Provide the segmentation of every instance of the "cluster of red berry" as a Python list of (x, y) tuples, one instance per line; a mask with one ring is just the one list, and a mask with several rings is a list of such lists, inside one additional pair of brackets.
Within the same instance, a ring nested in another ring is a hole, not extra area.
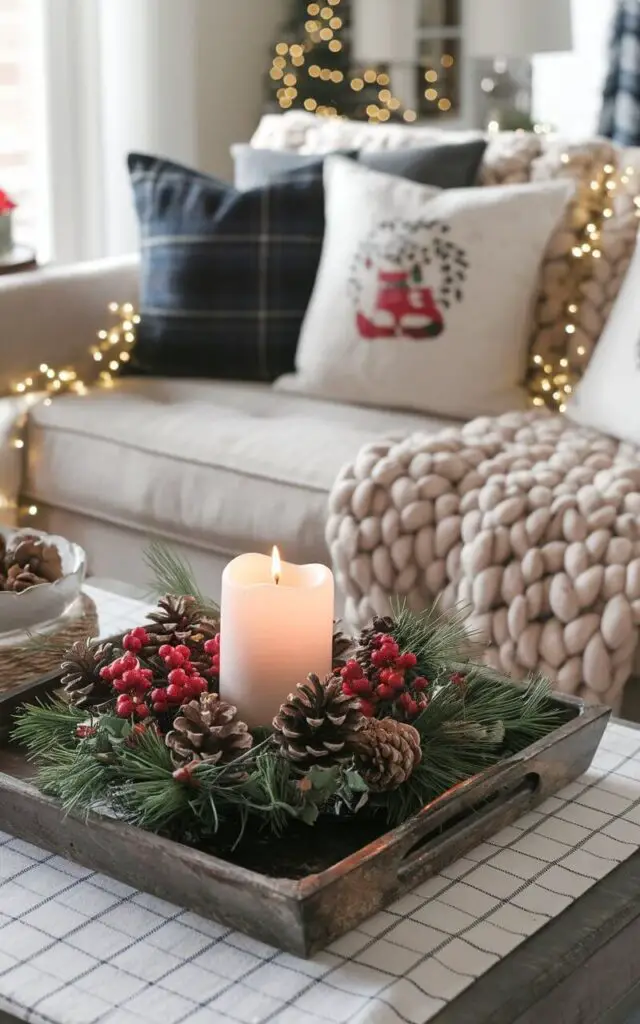
[(428, 698), (425, 692), (431, 683), (417, 671), (417, 657), (413, 652), (400, 653), (399, 645), (390, 634), (377, 633), (373, 639), (373, 650), (371, 656), (373, 670), (368, 677), (357, 660), (350, 660), (341, 671), (343, 692), (347, 695), (359, 697), (362, 711), (368, 717), (374, 717), (381, 703), (391, 702), (410, 719), (414, 718), (428, 705)]
[(146, 701), (146, 696), (152, 685), (153, 673), (151, 669), (141, 667), (139, 659), (129, 650), (122, 656), (100, 670), (100, 674), (103, 679), (110, 682), (118, 695), (116, 707), (116, 714), (121, 717), (131, 717), (146, 718), (151, 712)]
[[(100, 676), (111, 683), (117, 694), (116, 713), (119, 717), (128, 718), (133, 716), (142, 719), (146, 718), (151, 712), (162, 713), (175, 710), (188, 701), (196, 699), (210, 688), (205, 676), (217, 676), (219, 672), (220, 652), (220, 641), (219, 636), (205, 642), (204, 650), (211, 662), (211, 667), (204, 670), (204, 676), (192, 662), (192, 651), (185, 644), (163, 644), (158, 651), (158, 659), (153, 659), (150, 663), (153, 667), (143, 667), (137, 655), (152, 642), (146, 630), (141, 626), (124, 635), (122, 643), (125, 654), (101, 670)], [(159, 658), (163, 665), (155, 664)]]

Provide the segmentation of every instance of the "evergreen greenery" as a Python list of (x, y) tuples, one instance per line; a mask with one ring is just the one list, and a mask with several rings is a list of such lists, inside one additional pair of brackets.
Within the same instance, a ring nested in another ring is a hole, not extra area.
[[(25, 706), (18, 717), (12, 738), (26, 749), (38, 768), (37, 783), (45, 793), (57, 798), (69, 814), (107, 811), (134, 825), (194, 844), (228, 848), (249, 830), (265, 830), (278, 836), (296, 821), (313, 825), (321, 815), (381, 815), (383, 824), (397, 825), (452, 787), (512, 755), (559, 726), (569, 714), (550, 698), (548, 683), (537, 677), (522, 687), (476, 661), (461, 614), (444, 614), (432, 609), (417, 615), (399, 606), (388, 629), (402, 650), (416, 653), (418, 670), (432, 681), (427, 706), (412, 723), (421, 737), (422, 759), (406, 782), (390, 792), (371, 793), (359, 772), (356, 755), (345, 764), (301, 770), (281, 753), (268, 730), (255, 730), (253, 747), (226, 765), (196, 760), (179, 774), (157, 723), (141, 726), (110, 711), (92, 714), (59, 700)], [(181, 593), (193, 593), (210, 614), (213, 604), (195, 590), (188, 567), (158, 548), (149, 558), (157, 571), (159, 589), (166, 590), (168, 582)]]

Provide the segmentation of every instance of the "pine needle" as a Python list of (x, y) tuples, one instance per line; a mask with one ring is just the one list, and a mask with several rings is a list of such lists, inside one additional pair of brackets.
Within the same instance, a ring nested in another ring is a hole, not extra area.
[(12, 741), (26, 748), (30, 760), (46, 759), (52, 755), (56, 756), (61, 749), (73, 749), (77, 743), (75, 735), (76, 727), (87, 719), (87, 712), (79, 710), (59, 700), (55, 699), (46, 703), (42, 702), (23, 706), (11, 734)]
[(449, 612), (442, 612), (436, 604), (420, 613), (411, 612), (406, 605), (398, 603), (394, 608), (394, 624), (391, 631), (402, 652), (410, 651), (416, 654), (420, 671), (432, 682), (436, 682), (443, 673), (450, 674), (455, 668), (469, 659), (478, 643), (473, 638), (477, 635), (468, 630), (466, 623), (467, 613), (460, 609), (455, 609)]
[(189, 563), (174, 552), (162, 542), (154, 541), (144, 553), (144, 561), (153, 574), (153, 590), (157, 597), (169, 594), (176, 596), (191, 596), (195, 598), (203, 615), (209, 618), (219, 619), (219, 607), (215, 602), (203, 595), (197, 584), (194, 573)]

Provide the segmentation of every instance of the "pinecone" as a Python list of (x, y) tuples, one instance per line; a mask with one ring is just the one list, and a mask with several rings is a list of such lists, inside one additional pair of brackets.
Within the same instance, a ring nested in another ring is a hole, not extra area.
[(63, 576), (61, 558), (57, 547), (31, 535), (24, 536), (17, 535), (9, 545), (5, 554), (5, 566), (10, 573), (16, 567), (39, 577), (41, 582), (54, 582)]
[(114, 698), (112, 684), (101, 678), (100, 671), (114, 659), (114, 647), (113, 643), (84, 640), (80, 640), (75, 642), (64, 658), (61, 664), (62, 677), (61, 682), (65, 689), (69, 703), (81, 709), (98, 709)]
[(360, 773), (372, 791), (383, 791), (395, 789), (407, 781), (420, 761), (422, 756), (419, 732), (412, 726), (398, 721), (392, 718), (378, 719), (366, 719), (364, 727), (359, 731), (356, 741), (356, 763)]
[(196, 643), (201, 635), (201, 643), (213, 637), (218, 632), (219, 624), (202, 617), (199, 604), (194, 597), (186, 595), (175, 596), (169, 595), (158, 602), (158, 609), (147, 616), (151, 622), (144, 626), (149, 636), (153, 638), (153, 646), (156, 650), (163, 644), (185, 643), (189, 646), (189, 640), (193, 639)]
[(22, 592), (32, 587), (43, 584), (49, 584), (49, 580), (38, 575), (28, 568), (23, 568), (18, 565), (14, 565), (9, 568), (5, 584), (6, 591)]
[(371, 626), (364, 629), (359, 634), (354, 656), (361, 666), (365, 675), (370, 676), (376, 670), (371, 660), (372, 651), (376, 649), (374, 646), (374, 639), (376, 635), (380, 633), (387, 634), (391, 632), (394, 624), (393, 619), (389, 617), (375, 617), (372, 621)]
[(344, 667), (347, 659), (346, 656), (353, 646), (353, 639), (342, 632), (340, 625), (337, 621), (334, 625), (332, 648), (332, 666), (334, 669)]
[(232, 761), (252, 747), (253, 739), (246, 724), (236, 718), (237, 708), (221, 700), (214, 694), (203, 694), (198, 701), (192, 701), (182, 706), (165, 741), (172, 752), (172, 759), (177, 766), (196, 761), (205, 761), (215, 764), (224, 764)]
[(286, 756), (298, 766), (305, 769), (314, 765), (327, 766), (346, 760), (351, 756), (355, 735), (365, 720), (358, 699), (343, 694), (341, 678), (330, 675), (323, 683), (316, 675), (310, 674), (306, 682), (298, 685), (296, 694), (290, 694), (273, 721), (274, 738)]

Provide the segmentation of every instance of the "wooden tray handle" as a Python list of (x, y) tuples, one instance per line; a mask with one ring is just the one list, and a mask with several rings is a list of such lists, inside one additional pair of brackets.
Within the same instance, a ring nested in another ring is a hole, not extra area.
[(528, 810), (540, 783), (540, 776), (534, 771), (514, 780), (494, 793), (467, 804), (462, 810), (453, 803), (448, 809), (449, 813), (420, 837), (405, 853), (398, 867), (398, 880), (403, 887), (417, 884), (427, 874), (433, 874), (443, 865), (462, 855), (465, 850), (479, 844), (486, 836), (496, 832), (507, 821), (511, 821)]

